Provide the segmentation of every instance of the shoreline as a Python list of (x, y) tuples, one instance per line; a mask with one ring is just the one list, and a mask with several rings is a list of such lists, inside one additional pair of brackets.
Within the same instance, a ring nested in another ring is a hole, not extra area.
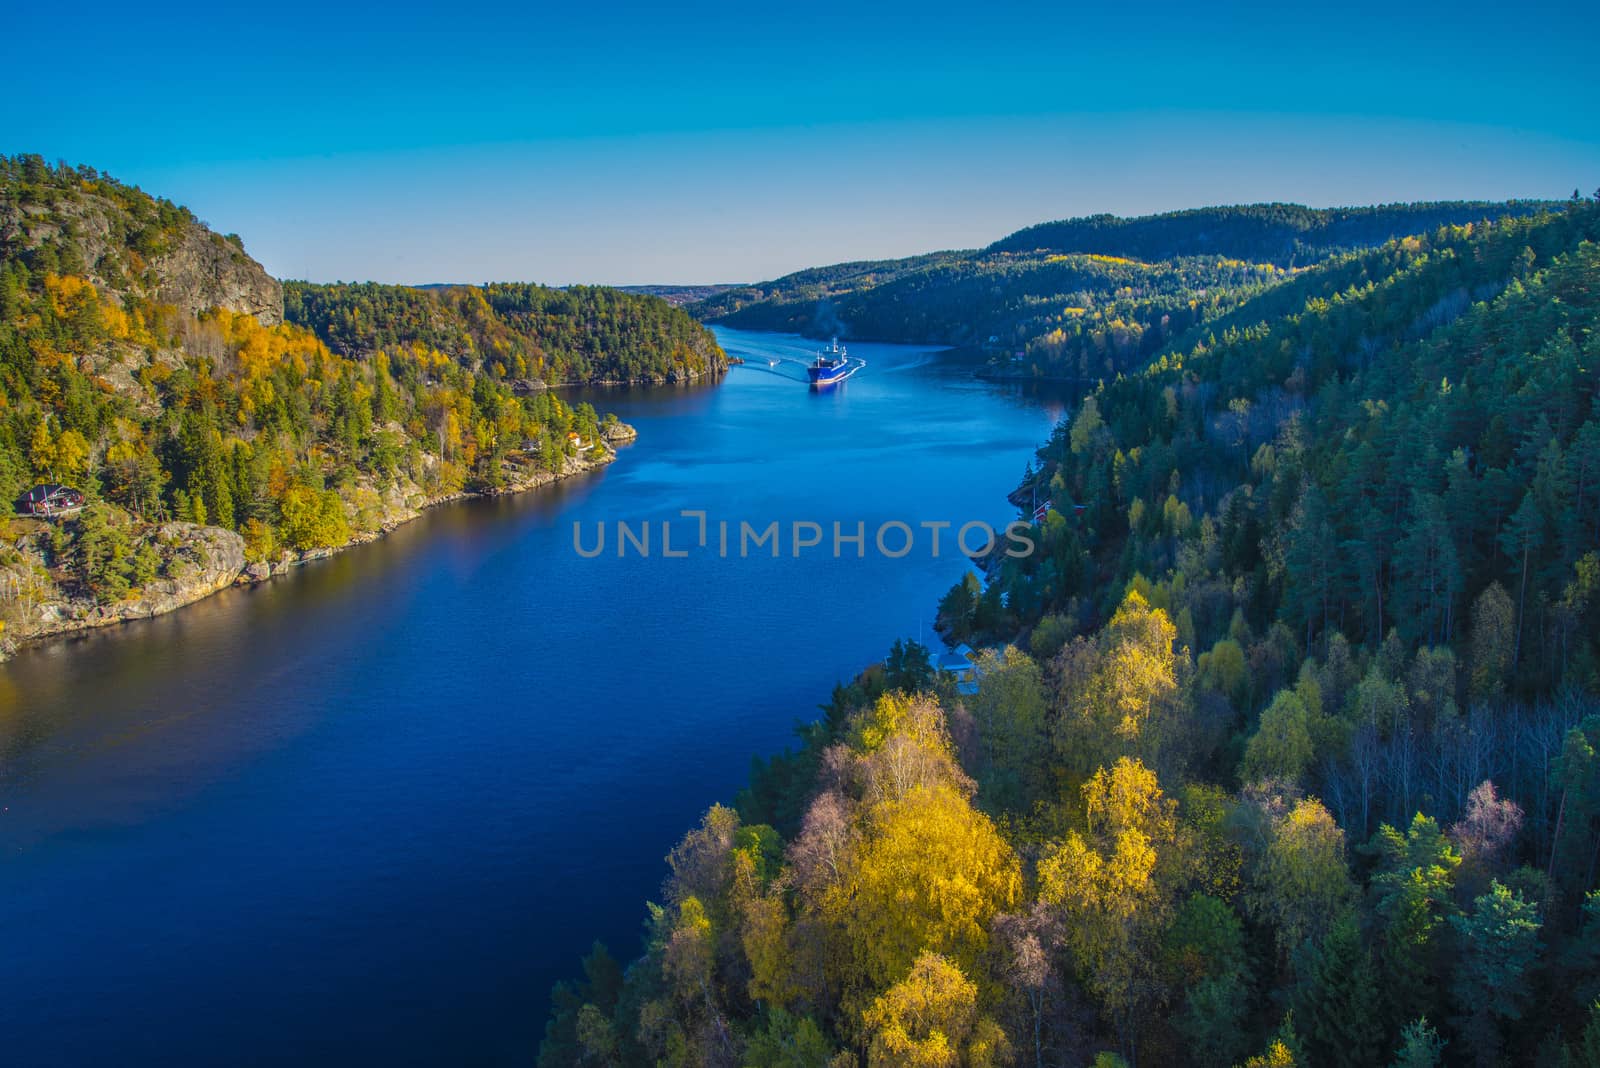
[(243, 557), (243, 539), (234, 531), (185, 523), (160, 524), (159, 531), (188, 538), (183, 550), (199, 546), (206, 560), (215, 554), (224, 558), (219, 566), (202, 565), (199, 574), (187, 584), (171, 578), (154, 581), (139, 597), (110, 605), (86, 604), (75, 599), (47, 602), (34, 608), (46, 618), (39, 628), (17, 638), (0, 631), (0, 665), (21, 650), (78, 635), (173, 613), (235, 586), (255, 587), (302, 566), (379, 540), (434, 508), (470, 499), (520, 495), (608, 467), (618, 459), (619, 448), (637, 441), (637, 429), (621, 422), (599, 441), (606, 451), (603, 457), (574, 457), (558, 472), (539, 471), (501, 488), (484, 491), (461, 490), (421, 500), (398, 515), (386, 519), (372, 530), (360, 532), (338, 546), (293, 552), (288, 550), (275, 561), (246, 562)]
[(985, 381), (1004, 382), (1010, 383), (1019, 382), (1033, 382), (1069, 385), (1088, 385), (1098, 380), (1074, 375), (1039, 375), (992, 370), (986, 367), (974, 370), (974, 376)]
[[(524, 394), (580, 390), (588, 388), (600, 388), (605, 389), (638, 387), (686, 386), (700, 384), (709, 379), (715, 380), (727, 373), (727, 366), (699, 371), (620, 379), (602, 378), (551, 383), (538, 379), (519, 379), (512, 382), (514, 391)], [(733, 365), (730, 358), (727, 365)]]
[[(972, 342), (921, 341), (866, 336), (858, 336), (847, 339), (852, 342), (899, 345), (929, 349), (951, 363), (971, 365), (973, 377), (986, 381), (1006, 383), (1044, 383), (1074, 386), (1092, 386), (1097, 379), (1080, 375), (1036, 374), (1013, 370), (1004, 363), (991, 362), (989, 349)], [(706, 326), (724, 325), (728, 328), (747, 332), (798, 336), (810, 341), (826, 341), (827, 337), (818, 337), (789, 330), (732, 326), (721, 320), (710, 320)], [(743, 360), (730, 356), (729, 365), (743, 364)]]

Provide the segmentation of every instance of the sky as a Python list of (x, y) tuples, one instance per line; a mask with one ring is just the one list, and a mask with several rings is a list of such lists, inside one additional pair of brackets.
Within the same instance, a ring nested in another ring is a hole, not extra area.
[(240, 233), (249, 251), (277, 277), (397, 282), (700, 283), (762, 280), (814, 265), (985, 245), (1027, 224), (1090, 213), (1140, 214), (1214, 204), (1282, 200), (1321, 206), (1429, 199), (1559, 197), (1600, 187), (1600, 19), (1579, 3), (1396, 5), (1119, 4), (700, 4), (334, 4), (105, 6), (74, 4), (70, 24), (49, 4), (13, 8), (0, 48), (8, 78), (0, 97), (0, 153), (31, 152), (99, 169), (188, 206), (218, 231)]

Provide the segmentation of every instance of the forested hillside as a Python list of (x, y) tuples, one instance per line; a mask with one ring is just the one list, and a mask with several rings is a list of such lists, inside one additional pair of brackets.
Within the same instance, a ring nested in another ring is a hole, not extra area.
[(314, 331), (337, 353), (354, 357), (397, 346), (420, 345), (446, 353), (458, 362), (487, 368), (496, 378), (530, 379), (552, 384), (684, 381), (726, 371), (726, 358), (710, 332), (661, 298), (602, 287), (553, 288), (519, 283), (418, 288), (370, 283), (321, 285), (292, 281), (285, 288), (286, 319)]
[[(843, 325), (827, 318), (826, 313), (813, 307), (808, 313), (804, 306), (890, 282), (914, 272), (962, 260), (972, 253), (947, 252), (895, 260), (849, 262), (803, 270), (769, 282), (731, 287), (688, 306), (691, 311), (706, 321), (727, 321), (729, 325), (755, 329), (803, 329), (807, 332), (836, 329)], [(818, 317), (814, 325), (809, 316)], [(741, 318), (732, 318), (743, 311)]]
[(1273, 205), (1202, 209), (1134, 219), (1100, 216), (1041, 225), (1019, 232), (981, 251), (938, 253), (904, 260), (845, 264), (809, 270), (756, 286), (737, 287), (690, 307), (701, 318), (738, 327), (879, 340), (967, 346), (987, 354), (994, 374), (1022, 377), (1047, 376), (1091, 382), (1135, 370), (1159, 350), (1187, 343), (1187, 334), (1304, 268), (1350, 249), (1378, 246), (1391, 238), (1507, 215), (1526, 215), (1540, 208), (1538, 204), (1470, 202), (1336, 209)]
[(728, 290), (733, 287), (725, 284), (635, 284), (615, 287), (627, 293), (660, 297), (673, 306), (679, 306), (708, 299)]
[(1488, 218), (1529, 215), (1554, 206), (1545, 202), (1502, 202), (1474, 201), (1402, 204), (1323, 209), (1280, 203), (1194, 209), (1135, 218), (1101, 215), (1044, 223), (1018, 231), (989, 246), (989, 252), (1020, 252), (1037, 251), (1096, 253), (1149, 260), (1198, 255), (1217, 255), (1287, 268), (1310, 266), (1332, 255), (1383, 245), (1388, 240)]
[(649, 906), (645, 955), (625, 970), (598, 947), (579, 982), (558, 987), (540, 1064), (793, 1065), (1588, 1065), (1600, 1063), (1600, 258), (1600, 204), (1577, 203), (1533, 217), (1441, 228), (1327, 261), (1255, 296), (1130, 374), (1097, 387), (1039, 451), (1012, 498), (1026, 514), (1048, 501), (1036, 553), (958, 582), (939, 607), (945, 634), (980, 647), (977, 693), (963, 693), (911, 643), (835, 693), (796, 751), (760, 762), (734, 808), (715, 806), (671, 853), (660, 905)]
[[(8, 517), (19, 494), (36, 483), (64, 483), (88, 497), (82, 512), (52, 522), (0, 519), (0, 642), (103, 618), (162, 610), (230, 579), (241, 558), (264, 567), (371, 535), (427, 504), (464, 490), (492, 491), (532, 484), (611, 456), (606, 440), (625, 434), (586, 405), (573, 408), (546, 390), (517, 388), (519, 349), (508, 325), (483, 348), (447, 353), (434, 333), (336, 353), (306, 327), (283, 322), (281, 287), (247, 256), (238, 237), (212, 234), (187, 211), (94, 171), (22, 156), (0, 159), (0, 517)], [(483, 317), (485, 323), (536, 322), (551, 361), (589, 377), (667, 359), (714, 365), (721, 357), (698, 324), (659, 300), (504, 286), (452, 295), (461, 306), (504, 309)], [(292, 300), (297, 312), (306, 303), (303, 286)], [(236, 558), (231, 573), (218, 556)]]

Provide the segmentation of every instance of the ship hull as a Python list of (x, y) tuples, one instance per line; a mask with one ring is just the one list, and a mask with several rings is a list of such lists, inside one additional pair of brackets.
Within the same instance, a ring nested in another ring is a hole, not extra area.
[(830, 385), (843, 379), (846, 375), (848, 367), (841, 365), (836, 367), (809, 367), (807, 371), (810, 382), (813, 386), (819, 386)]

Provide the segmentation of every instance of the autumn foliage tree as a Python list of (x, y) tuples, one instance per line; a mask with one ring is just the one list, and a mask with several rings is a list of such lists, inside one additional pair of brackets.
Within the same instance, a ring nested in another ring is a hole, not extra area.
[(1009, 1063), (1012, 1050), (1005, 1035), (993, 1021), (979, 1014), (977, 988), (950, 960), (927, 950), (917, 957), (905, 977), (880, 995), (862, 1015), (869, 1039), (867, 1064), (873, 1068), (988, 1068)]
[(1073, 832), (1048, 850), (1039, 865), (1040, 900), (1060, 911), (1065, 941), (1085, 982), (1105, 1007), (1126, 1046), (1133, 1048), (1142, 1017), (1160, 1001), (1161, 987), (1154, 969), (1156, 941), (1172, 910), (1178, 829), (1174, 802), (1164, 796), (1152, 772), (1136, 760), (1127, 757), (1097, 772), (1083, 788), (1087, 834)]

